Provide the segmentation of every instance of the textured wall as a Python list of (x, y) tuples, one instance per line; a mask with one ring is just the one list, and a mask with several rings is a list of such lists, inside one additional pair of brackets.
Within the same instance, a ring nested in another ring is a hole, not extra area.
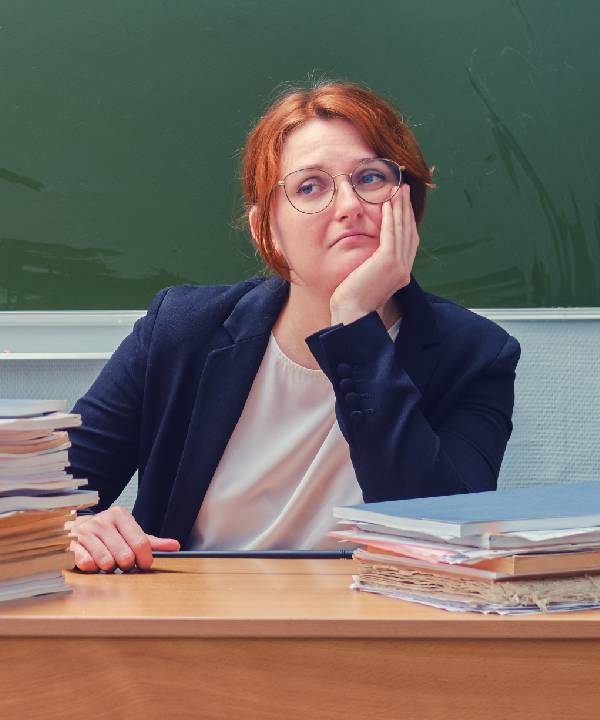
[(522, 354), (517, 373), (515, 413), (513, 417), (514, 431), (506, 453), (501, 475), (501, 486), (513, 486), (537, 482), (569, 482), (600, 479), (600, 321), (503, 321), (503, 326), (521, 342)]
[[(530, 483), (565, 482), (599, 479), (600, 459), (600, 321), (545, 321), (513, 321), (501, 323), (522, 344), (522, 355), (517, 374), (514, 432), (508, 447), (500, 478), (500, 488)], [(79, 361), (1, 360), (0, 365), (0, 397), (66, 398), (70, 407), (84, 392), (103, 365), (103, 361)], [(122, 495), (119, 502), (131, 508), (135, 495), (135, 477)]]

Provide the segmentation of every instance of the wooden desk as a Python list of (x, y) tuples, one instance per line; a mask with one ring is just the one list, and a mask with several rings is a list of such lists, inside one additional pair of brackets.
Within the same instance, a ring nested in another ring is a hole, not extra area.
[(600, 716), (600, 610), (518, 618), (457, 614), (349, 590), (352, 560), (156, 560), (153, 572), (109, 575), (65, 574), (74, 591), (69, 596), (41, 598), (0, 604), (0, 718), (30, 720), (77, 717), (81, 720), (173, 718), (291, 720), (348, 718), (441, 720), (526, 717), (595, 720)]

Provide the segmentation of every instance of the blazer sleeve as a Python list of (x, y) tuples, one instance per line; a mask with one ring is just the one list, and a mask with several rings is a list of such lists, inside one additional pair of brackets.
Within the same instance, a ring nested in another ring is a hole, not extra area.
[[(377, 315), (374, 311), (352, 323), (327, 328), (307, 338), (306, 342), (332, 383), (336, 396), (336, 414), (341, 431), (349, 444), (351, 457), (365, 502), (454, 494), (495, 489), (502, 459), (512, 428), (515, 370), (521, 349), (515, 339), (508, 335), (495, 356), (469, 380), (436, 425), (432, 425), (421, 409), (421, 393), (397, 359), (394, 344)], [(346, 392), (354, 384), (357, 392)]]
[(120, 344), (88, 391), (74, 406), (73, 412), (81, 414), (83, 425), (69, 431), (71, 446), (69, 456), (72, 474), (76, 477), (88, 479), (88, 487), (99, 492), (99, 502), (90, 512), (99, 512), (109, 507), (120, 494), (138, 468), (141, 419), (148, 352), (157, 312), (168, 289), (164, 289), (153, 299), (145, 316), (137, 320), (132, 331)]

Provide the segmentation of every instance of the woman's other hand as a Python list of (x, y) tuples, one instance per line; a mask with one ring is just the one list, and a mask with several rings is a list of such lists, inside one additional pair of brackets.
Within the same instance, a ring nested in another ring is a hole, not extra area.
[(419, 238), (414, 214), (410, 200), (410, 186), (404, 183), (391, 200), (383, 203), (379, 247), (371, 256), (342, 281), (331, 296), (330, 304), (332, 325), (340, 323), (347, 324), (375, 310), (382, 316), (384, 306), (393, 294), (410, 282), (410, 277), (419, 242)]
[(82, 571), (95, 572), (99, 570), (112, 570), (118, 567), (122, 570), (129, 570), (135, 567), (142, 569), (149, 569), (153, 562), (152, 550), (175, 551), (180, 550), (180, 543), (174, 539), (160, 538), (144, 533), (129, 511), (122, 507), (115, 506), (96, 514), (81, 516), (66, 525), (73, 539), (69, 547), (75, 554), (75, 566)]

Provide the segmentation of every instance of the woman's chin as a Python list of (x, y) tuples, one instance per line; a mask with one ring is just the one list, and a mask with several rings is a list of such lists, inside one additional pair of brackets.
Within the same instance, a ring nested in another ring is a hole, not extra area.
[(335, 270), (336, 280), (338, 285), (350, 275), (355, 270), (371, 257), (376, 248), (363, 246), (354, 248), (344, 253), (341, 257), (336, 259)]

